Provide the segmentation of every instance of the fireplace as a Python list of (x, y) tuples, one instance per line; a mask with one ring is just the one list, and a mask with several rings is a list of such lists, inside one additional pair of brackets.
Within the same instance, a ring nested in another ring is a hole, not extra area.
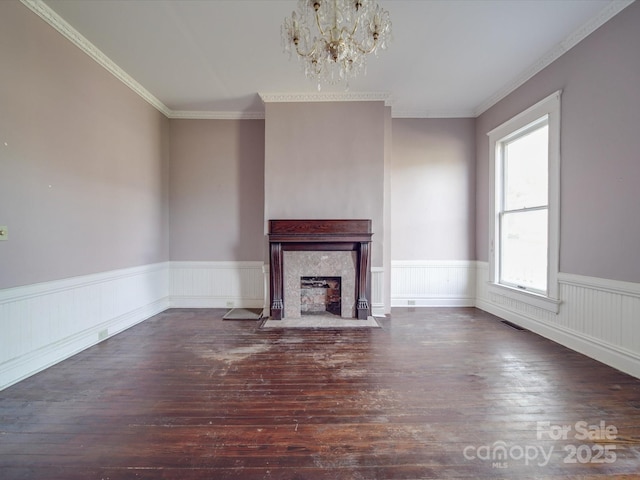
[(342, 317), (366, 319), (371, 315), (370, 302), (371, 283), (370, 278), (370, 246), (372, 233), (370, 220), (269, 220), (270, 267), (270, 318), (277, 320), (287, 317), (297, 318), (303, 314), (302, 297), (302, 279), (306, 277), (323, 278), (340, 278), (340, 313)]

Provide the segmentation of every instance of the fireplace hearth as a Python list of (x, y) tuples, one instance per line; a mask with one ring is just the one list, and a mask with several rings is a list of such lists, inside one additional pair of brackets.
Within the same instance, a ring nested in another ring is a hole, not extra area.
[(302, 277), (340, 277), (341, 288), (339, 313), (342, 317), (351, 318), (366, 319), (371, 315), (370, 300), (371, 285), (370, 276), (370, 246), (372, 234), (370, 220), (269, 220), (270, 267), (270, 319), (279, 320), (284, 316), (296, 318), (303, 314), (302, 297)]

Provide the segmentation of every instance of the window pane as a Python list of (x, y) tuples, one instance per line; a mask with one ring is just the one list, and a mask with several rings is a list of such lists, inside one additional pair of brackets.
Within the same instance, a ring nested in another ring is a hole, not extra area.
[(547, 209), (522, 212), (505, 213), (502, 217), (501, 262), (500, 282), (545, 292), (547, 287)]
[(548, 125), (546, 124), (539, 128), (504, 145), (504, 154), (505, 210), (510, 210), (543, 206), (548, 204)]

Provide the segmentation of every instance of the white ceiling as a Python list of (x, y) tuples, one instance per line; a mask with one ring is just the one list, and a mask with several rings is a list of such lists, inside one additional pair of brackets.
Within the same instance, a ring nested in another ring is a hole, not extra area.
[[(258, 93), (317, 93), (317, 85), (305, 77), (298, 62), (282, 52), (280, 26), (296, 5), (293, 0), (46, 0), (46, 4), (112, 61), (165, 106), (170, 115), (221, 118), (259, 118), (264, 115), (264, 107)], [(388, 50), (368, 60), (368, 75), (351, 80), (349, 93), (387, 92), (394, 117), (471, 117), (479, 114), (560, 55), (628, 4), (629, 0), (379, 0), (380, 5), (389, 11), (393, 25), (393, 40)], [(344, 92), (344, 86), (323, 86), (322, 92)]]

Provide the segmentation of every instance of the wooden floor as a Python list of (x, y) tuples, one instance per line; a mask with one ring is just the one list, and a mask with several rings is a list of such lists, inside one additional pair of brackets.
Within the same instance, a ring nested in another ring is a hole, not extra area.
[[(640, 478), (640, 381), (566, 349), (529, 332), (517, 330), (474, 308), (398, 310), (382, 322), (383, 329), (333, 330), (259, 330), (255, 321), (222, 321), (223, 310), (169, 310), (0, 393), (0, 479), (12, 479), (249, 479), (385, 479), (466, 478), (470, 479), (573, 478)], [(590, 425), (596, 425), (585, 440), (582, 432)]]

